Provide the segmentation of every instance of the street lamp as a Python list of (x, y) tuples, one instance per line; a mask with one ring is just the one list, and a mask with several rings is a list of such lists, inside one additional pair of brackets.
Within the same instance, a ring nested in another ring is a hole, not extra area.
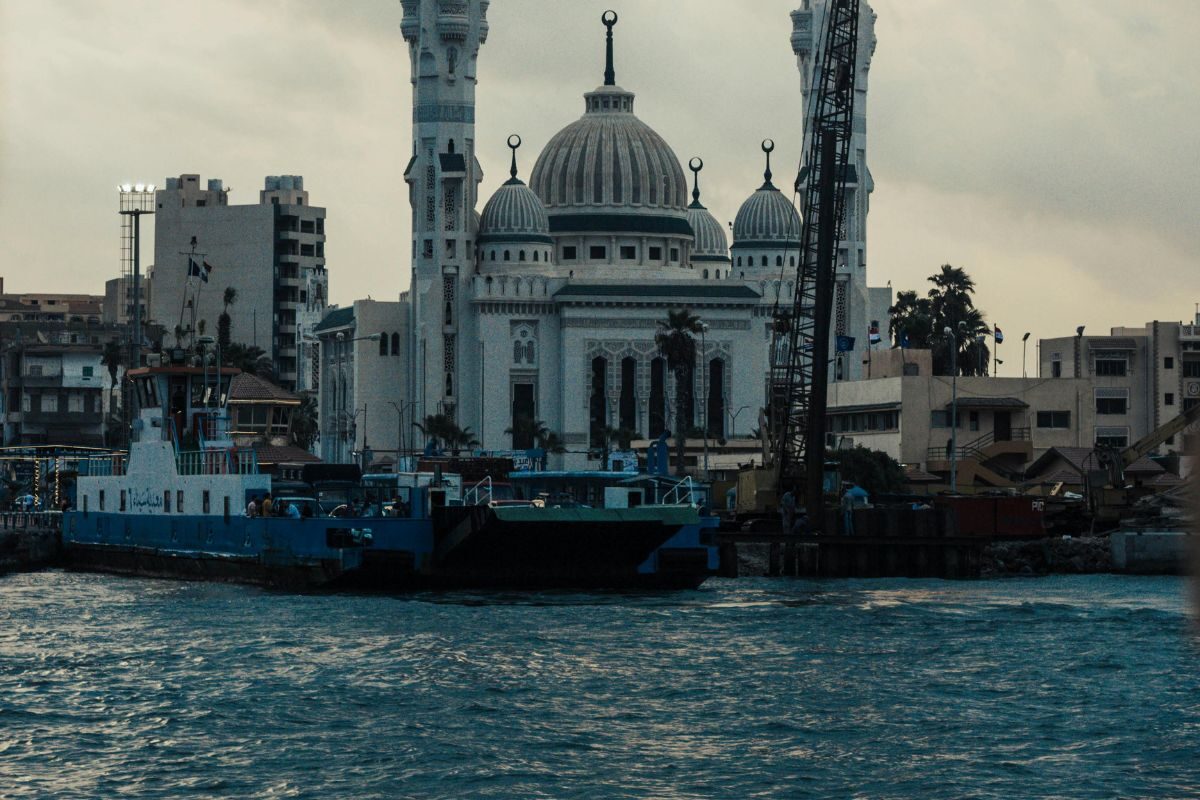
[(1072, 377), (1077, 378), (1081, 377), (1081, 340), (1086, 326), (1081, 325), (1076, 328), (1076, 335), (1074, 343), (1074, 373)]
[(415, 410), (416, 405), (416, 401), (401, 401), (400, 405), (394, 401), (388, 401), (391, 406), (397, 411), (398, 415), (397, 465), (397, 472), (399, 472), (399, 465), (400, 453), (403, 451), (407, 452), (404, 429), (404, 417), (405, 413), (411, 410)]
[(702, 340), (701, 357), (703, 424), (703, 445), (704, 475), (706, 482), (709, 478), (708, 442), (709, 434), (709, 403), (707, 383), (707, 352), (705, 335), (709, 327), (707, 323), (702, 321), (699, 326)]
[[(955, 331), (947, 325), (944, 330), (950, 348), (952, 380), (951, 427), (950, 476), (950, 491), (957, 493), (957, 358), (958, 340)], [(965, 321), (959, 321), (958, 328), (960, 333), (965, 331)]]
[[(349, 344), (358, 341), (378, 341), (382, 338), (380, 333), (375, 333), (365, 336), (358, 337), (352, 336), (347, 336), (346, 331), (339, 331), (334, 336), (336, 342)], [(343, 388), (345, 384), (344, 354), (339, 354), (338, 360), (338, 366), (339, 374)], [(341, 413), (344, 415), (348, 414), (344, 406), (344, 398)], [(357, 411), (354, 416), (357, 417)], [(365, 434), (364, 436), (364, 445), (365, 443)]]
[(736, 435), (736, 419), (739, 414), (751, 406), (743, 405), (734, 412), (727, 412), (730, 416), (730, 431), (726, 434), (729, 439)]
[(1026, 346), (1031, 334), (1030, 332), (1025, 332), (1022, 338), (1022, 377), (1027, 378), (1026, 367)]

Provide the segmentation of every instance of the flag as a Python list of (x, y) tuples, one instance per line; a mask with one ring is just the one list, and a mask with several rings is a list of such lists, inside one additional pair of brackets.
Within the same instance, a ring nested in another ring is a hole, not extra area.
[(189, 278), (201, 276), (202, 272), (201, 266), (197, 263), (195, 259), (189, 257), (188, 262), (188, 276)]
[(902, 332), (900, 339), (900, 347), (905, 349), (910, 347), (910, 343), (909, 338), (907, 332)]
[(881, 339), (879, 325), (878, 321), (872, 321), (869, 328), (869, 341), (872, 345), (880, 343)]
[(836, 352), (850, 352), (854, 350), (855, 342), (855, 337), (840, 335), (836, 337)]
[(1003, 333), (997, 324), (994, 329), (994, 338), (997, 345), (1003, 342), (1004, 338)]

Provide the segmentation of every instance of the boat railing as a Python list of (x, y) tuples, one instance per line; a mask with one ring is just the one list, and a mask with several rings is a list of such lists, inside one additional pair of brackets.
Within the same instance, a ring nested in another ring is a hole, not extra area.
[(695, 491), (691, 476), (686, 476), (673, 485), (671, 489), (665, 493), (662, 501), (663, 505), (695, 505)]
[(185, 451), (175, 454), (178, 475), (216, 475), (225, 474), (246, 475), (259, 474), (256, 453), (251, 449), (210, 449), (206, 450)]
[(115, 453), (104, 456), (97, 456), (79, 459), (77, 463), (77, 474), (82, 477), (103, 477), (122, 476), (126, 475), (127, 453)]
[(493, 486), (490, 474), (465, 491), (462, 496), (462, 502), (464, 506), (487, 505), (493, 500)]

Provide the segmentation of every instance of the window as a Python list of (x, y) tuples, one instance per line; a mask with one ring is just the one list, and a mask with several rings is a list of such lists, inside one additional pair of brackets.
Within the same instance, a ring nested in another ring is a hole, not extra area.
[(1104, 446), (1118, 448), (1123, 448), (1128, 446), (1128, 428), (1097, 427), (1095, 431), (1095, 444), (1099, 446)]
[(387, 332), (383, 332), (380, 334), (379, 345), (379, 356), (387, 356), (389, 353), (389, 338)]
[(400, 345), (399, 336), (398, 332), (393, 332), (391, 335), (391, 353), (394, 357), (399, 355)]
[(1061, 429), (1066, 429), (1070, 427), (1070, 411), (1037, 411), (1036, 424), (1038, 428)]
[(100, 489), (98, 498), (99, 502), (99, 510), (104, 512), (105, 506), (105, 491)]
[(980, 416), (978, 411), (971, 411), (969, 414), (969, 429), (972, 431), (980, 431)]
[(206, 514), (210, 513), (210, 490), (203, 490), (202, 495), (202, 512)]
[(670, 249), (670, 262), (677, 262), (680, 260), (679, 253), (679, 249), (674, 247)]
[(1127, 389), (1097, 389), (1095, 397), (1095, 410), (1098, 415), (1123, 415), (1127, 413), (1128, 399)]
[(176, 509), (177, 513), (184, 513), (184, 493), (181, 489), (176, 492)]
[(171, 513), (171, 490), (165, 490), (163, 500), (163, 507), (164, 513)]
[(1054, 378), (1062, 378), (1062, 362), (1058, 360), (1051, 361), (1051, 376)]
[(577, 259), (577, 248), (574, 246), (564, 246), (562, 249), (562, 258), (568, 261)]
[(539, 262), (539, 259), (540, 251), (533, 251), (533, 261), (535, 262)]
[(1195, 378), (1200, 377), (1200, 361), (1194, 361), (1184, 360), (1182, 363), (1183, 377)]
[(623, 260), (634, 260), (637, 258), (636, 251), (636, 246), (626, 245), (622, 245), (620, 248), (620, 258)]
[(519, 261), (523, 262), (526, 260), (525, 257), (525, 250), (520, 250), (518, 256), (519, 254)]
[(1169, 406), (1173, 406), (1175, 403), (1175, 398), (1173, 393), (1166, 393), (1164, 396), (1164, 405)]
[(85, 378), (90, 378), (94, 376), (94, 367), (90, 366), (84, 366), (82, 369), (82, 376)]
[(120, 490), (119, 497), (119, 511), (126, 511), (126, 490)]
[(942, 410), (936, 410), (931, 412), (931, 428), (940, 428), (944, 429), (950, 427), (950, 423), (949, 412)]
[(490, 256), (489, 260), (491, 261), (495, 261), (496, 259), (496, 252), (497, 251), (494, 250), (490, 251)]
[(708, 280), (709, 276), (709, 270), (705, 269), (703, 272), (703, 278)]
[(510, 251), (506, 250), (503, 254), (503, 260), (507, 262), (511, 260), (511, 255)]
[(648, 249), (648, 259), (654, 261), (660, 261), (662, 258), (662, 248), (659, 246), (650, 246)]
[(782, 267), (783, 265), (783, 261), (782, 256), (776, 256), (776, 264), (774, 264), (778, 267)]
[(1097, 357), (1095, 363), (1095, 374), (1099, 376), (1125, 376), (1127, 373), (1127, 359), (1116, 357)]
[(600, 245), (593, 245), (589, 247), (589, 259), (594, 260), (603, 260), (607, 258), (607, 247)]
[(765, 255), (761, 257), (761, 266), (763, 267), (767, 267), (768, 265), (768, 259)]
[(740, 267), (741, 265), (742, 267), (742, 258), (739, 256), (737, 259), (736, 265)]
[(1174, 361), (1173, 357), (1164, 357), (1164, 361), (1163, 366), (1164, 369), (1174, 369)]

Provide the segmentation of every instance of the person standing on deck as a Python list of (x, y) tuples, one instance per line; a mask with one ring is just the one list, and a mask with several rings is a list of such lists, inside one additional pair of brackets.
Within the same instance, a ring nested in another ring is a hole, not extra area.
[(245, 511), (245, 516), (250, 518), (257, 516), (258, 510), (257, 495), (253, 495), (247, 504)]
[(789, 487), (780, 500), (781, 530), (783, 534), (790, 534), (793, 530), (795, 523), (797, 506), (795, 496), (793, 489)]
[(262, 517), (272, 517), (273, 503), (271, 495), (268, 491), (265, 495), (260, 505), (260, 511)]

